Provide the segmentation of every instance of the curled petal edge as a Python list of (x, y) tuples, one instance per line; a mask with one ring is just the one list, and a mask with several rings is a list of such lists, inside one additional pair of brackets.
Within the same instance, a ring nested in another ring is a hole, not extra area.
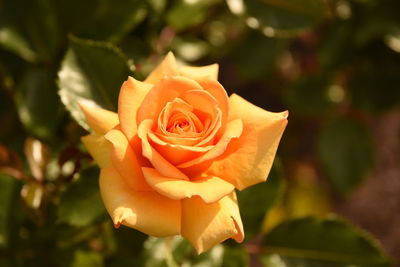
[(180, 233), (181, 225), (181, 202), (169, 199), (155, 192), (146, 192), (133, 190), (128, 186), (124, 180), (114, 168), (110, 167), (101, 169), (100, 178), (100, 190), (102, 198), (106, 208), (112, 219), (116, 227), (122, 224), (140, 231), (149, 235), (160, 237), (175, 235)]
[(213, 176), (199, 177), (190, 181), (171, 178), (163, 176), (156, 170), (152, 168), (142, 168), (144, 176), (148, 184), (157, 192), (171, 199), (178, 200), (195, 196), (200, 197), (205, 203), (209, 204), (218, 201), (222, 198), (231, 193), (234, 189), (233, 185), (217, 177)]
[(217, 202), (210, 204), (206, 204), (198, 197), (194, 197), (182, 200), (182, 230), (181, 235), (187, 239), (195, 248), (198, 254), (199, 254), (209, 249), (215, 245), (222, 242), (228, 238), (232, 238), (239, 243), (244, 240), (244, 235), (243, 226), (240, 215), (235, 192), (232, 192), (230, 195), (226, 196)]

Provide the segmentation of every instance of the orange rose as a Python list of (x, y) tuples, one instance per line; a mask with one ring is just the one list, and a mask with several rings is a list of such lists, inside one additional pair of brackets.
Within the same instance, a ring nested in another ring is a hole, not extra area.
[(199, 253), (229, 238), (241, 242), (244, 237), (243, 228), (234, 189), (241, 190), (251, 185), (265, 181), (270, 169), (281, 137), (287, 123), (287, 112), (271, 113), (253, 105), (235, 94), (228, 98), (225, 90), (217, 80), (218, 68), (217, 64), (201, 67), (177, 67), (173, 54), (169, 53), (164, 60), (149, 76), (143, 83), (131, 77), (123, 84), (119, 95), (118, 114), (80, 102), (80, 104), (93, 133), (82, 138), (84, 144), (101, 168), (100, 181), (101, 194), (105, 205), (116, 226), (122, 224), (136, 229), (149, 235), (161, 237), (179, 234), (189, 240)]

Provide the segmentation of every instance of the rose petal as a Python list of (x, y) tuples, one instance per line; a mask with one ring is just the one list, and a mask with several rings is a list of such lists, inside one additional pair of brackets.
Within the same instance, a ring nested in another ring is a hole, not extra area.
[(192, 166), (203, 162), (209, 160), (216, 158), (224, 153), (228, 145), (233, 138), (239, 138), (242, 133), (243, 127), (243, 122), (239, 119), (235, 119), (237, 120), (230, 121), (227, 125), (226, 129), (223, 135), (216, 145), (210, 150), (199, 157), (192, 160), (187, 161), (177, 166), (179, 168), (187, 168)]
[(150, 235), (159, 237), (180, 234), (181, 206), (180, 201), (175, 201), (167, 198), (155, 192), (141, 192), (133, 190), (126, 184), (124, 180), (114, 168), (106, 168), (101, 170), (100, 179), (100, 190), (103, 201), (108, 212), (112, 218), (115, 225), (118, 226), (122, 224), (135, 229)]
[[(176, 97), (175, 99), (167, 103), (158, 116), (156, 133), (162, 136), (166, 136), (182, 137), (182, 134), (185, 134), (185, 137), (192, 138), (196, 138), (200, 136), (203, 129), (203, 125), (196, 115), (193, 112), (193, 107), (181, 99)], [(178, 130), (173, 127), (178, 120), (185, 120), (188, 124), (188, 128), (191, 130), (186, 132), (181, 129), (180, 134)]]
[(150, 74), (146, 79), (145, 82), (148, 83), (154, 84), (161, 80), (164, 76), (175, 76), (179, 75), (179, 70), (177, 69), (176, 60), (172, 52), (169, 52), (163, 60)]
[(169, 198), (177, 200), (186, 198), (190, 198), (193, 196), (198, 196), (206, 203), (214, 203), (230, 193), (234, 190), (234, 186), (231, 184), (219, 178), (214, 176), (200, 177), (190, 181), (171, 178), (163, 176), (156, 170), (152, 168), (142, 168), (145, 179), (150, 186), (159, 193)]
[(223, 133), (225, 129), (225, 126), (227, 121), (227, 117), (229, 113), (229, 99), (225, 89), (224, 88), (218, 81), (210, 79), (202, 79), (198, 81), (201, 86), (215, 98), (218, 103), (218, 106), (222, 113), (222, 116), (221, 127), (217, 135), (217, 136)]
[(187, 91), (196, 89), (201, 90), (202, 88), (198, 83), (193, 80), (186, 78), (182, 76), (175, 76), (173, 77), (165, 77), (154, 86), (149, 92), (143, 100), (143, 101), (137, 112), (137, 123), (140, 124), (143, 120), (148, 119), (156, 119), (161, 111), (167, 103), (178, 97)]
[(91, 129), (96, 133), (100, 134), (100, 135), (104, 134), (111, 129), (116, 126), (119, 122), (118, 116), (116, 113), (100, 108), (84, 102), (85, 101), (79, 101), (78, 104), (85, 116), (88, 124)]
[[(226, 123), (226, 114), (222, 114), (229, 111), (223, 104), (222, 106), (224, 110), (221, 110), (219, 103), (212, 94), (207, 91), (203, 90), (188, 90), (182, 94), (182, 98), (194, 108), (198, 114), (198, 116), (204, 125), (204, 129), (202, 135), (203, 136), (202, 140), (197, 143), (196, 146), (201, 146), (211, 144), (221, 129), (225, 127), (224, 123)], [(225, 118), (225, 122), (222, 122), (223, 118)], [(208, 119), (209, 123), (205, 124)]]
[(210, 116), (211, 117), (215, 116), (217, 108), (219, 103), (216, 100), (211, 94), (206, 91), (201, 89), (202, 90), (191, 90), (187, 91), (182, 94), (182, 98), (188, 103), (199, 113)]
[(88, 151), (100, 167), (103, 168), (111, 166), (111, 160), (110, 155), (112, 148), (112, 146), (110, 142), (103, 137), (105, 136), (94, 133), (96, 134), (90, 134), (83, 137), (81, 137), (81, 139)]
[[(159, 114), (158, 122), (158, 126), (156, 130), (157, 136), (162, 140), (168, 143), (172, 144), (197, 147), (203, 146), (212, 143), (216, 133), (219, 129), (221, 121), (221, 112), (218, 107), (218, 104), (211, 94), (203, 90), (190, 90), (183, 93), (181, 97), (191, 102), (189, 103), (180, 98), (176, 98), (170, 102), (168, 102)], [(186, 118), (188, 125), (193, 131), (177, 133), (179, 131), (168, 132), (167, 129), (176, 118), (177, 120)]]
[(202, 140), (197, 143), (196, 146), (202, 146), (206, 145), (213, 144), (215, 139), (216, 139), (218, 133), (222, 126), (222, 113), (219, 109), (215, 110), (217, 111), (216, 115), (213, 119), (208, 125), (208, 128), (205, 132)]
[(243, 227), (236, 198), (235, 192), (232, 192), (230, 195), (226, 196), (219, 201), (211, 204), (206, 204), (198, 197), (182, 200), (182, 216), (181, 235), (187, 239), (195, 248), (198, 254), (199, 254), (207, 250), (213, 246), (229, 238), (233, 238), (238, 242), (242, 242), (244, 238)]
[(148, 134), (151, 130), (153, 124), (153, 120), (143, 120), (139, 126), (138, 135), (141, 140), (142, 148), (142, 153), (144, 157), (148, 159), (157, 170), (163, 175), (169, 177), (177, 178), (187, 180), (187, 176), (184, 174), (173, 165), (160, 155), (159, 152), (154, 149), (149, 142), (148, 138)]
[(186, 137), (184, 138), (175, 136), (157, 135), (159, 138), (160, 139), (169, 144), (173, 144), (187, 146), (192, 146), (198, 143), (202, 138), (200, 137), (192, 137), (194, 138)]
[(142, 173), (141, 166), (138, 161), (134, 151), (130, 146), (126, 137), (120, 130), (114, 129), (105, 134), (105, 138), (112, 143), (113, 147), (110, 153), (113, 167), (117, 170), (120, 176), (124, 178), (126, 183), (133, 189), (137, 191), (152, 191), (152, 189), (146, 182)]
[(143, 100), (147, 94), (153, 86), (152, 84), (145, 83), (138, 81), (131, 77), (129, 77), (127, 81), (124, 82), (121, 88), (118, 101), (118, 114), (122, 132), (126, 135), (129, 141), (136, 133), (137, 131), (136, 115), (137, 111)]
[(216, 80), (218, 79), (218, 75), (219, 65), (217, 64), (211, 64), (213, 65), (201, 66), (202, 67), (183, 66), (179, 68), (180, 72), (181, 75), (195, 80), (200, 80), (206, 78), (208, 78)]
[(230, 98), (230, 107), (231, 105), (230, 119), (235, 119), (240, 118), (243, 122), (244, 127), (243, 132), (240, 138), (232, 140), (222, 158), (213, 162), (212, 166), (208, 170), (210, 174), (220, 177), (234, 184), (236, 188), (241, 190), (249, 186), (266, 180), (274, 159), (280, 139), (287, 124), (287, 111), (279, 113), (274, 113), (266, 111), (248, 102), (239, 96), (234, 94)]
[(148, 136), (152, 142), (154, 148), (167, 160), (174, 165), (177, 165), (189, 160), (189, 159), (193, 159), (197, 158), (201, 155), (210, 150), (214, 147), (213, 145), (201, 147), (167, 143), (161, 139), (155, 134), (150, 132)]

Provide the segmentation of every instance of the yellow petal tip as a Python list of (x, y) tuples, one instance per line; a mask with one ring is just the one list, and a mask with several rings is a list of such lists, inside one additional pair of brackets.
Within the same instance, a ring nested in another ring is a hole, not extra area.
[(100, 134), (104, 134), (111, 129), (116, 126), (119, 122), (118, 116), (116, 113), (103, 109), (99, 107), (92, 101), (81, 100), (77, 103), (84, 114), (87, 122), (90, 128), (96, 133)]
[(289, 111), (287, 110), (285, 111), (283, 111), (282, 114), (283, 118), (286, 119), (287, 119), (289, 115)]
[(120, 227), (121, 224), (124, 224), (124, 222), (128, 223), (130, 225), (135, 225), (137, 220), (136, 216), (131, 209), (124, 207), (120, 207), (115, 210), (114, 209), (113, 217), (113, 221), (114, 225), (116, 228)]

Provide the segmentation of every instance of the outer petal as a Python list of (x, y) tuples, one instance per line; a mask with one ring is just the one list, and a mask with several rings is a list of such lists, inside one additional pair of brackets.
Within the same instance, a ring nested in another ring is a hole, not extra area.
[(78, 103), (86, 118), (87, 122), (89, 126), (95, 133), (103, 135), (108, 131), (114, 127), (119, 124), (118, 116), (116, 113), (97, 107), (90, 102), (86, 102), (80, 101)]
[(106, 134), (105, 138), (112, 143), (113, 147), (110, 152), (111, 156), (112, 164), (115, 169), (130, 187), (135, 190), (140, 191), (152, 191), (152, 188), (147, 184), (145, 180), (142, 172), (141, 167), (133, 150), (130, 146), (126, 137), (122, 132), (116, 129), (113, 129)]
[(150, 74), (146, 79), (145, 82), (148, 83), (154, 84), (161, 80), (164, 76), (175, 76), (179, 75), (179, 72), (177, 68), (176, 60), (172, 52), (169, 52), (164, 59)]
[(231, 194), (223, 198), (219, 201), (211, 204), (206, 204), (198, 197), (182, 200), (182, 224), (181, 235), (190, 241), (199, 254), (207, 250), (213, 246), (229, 238), (233, 238), (238, 242), (242, 242), (244, 238), (242, 221), (241, 220), (235, 193), (233, 191)]
[(171, 178), (163, 176), (156, 170), (152, 168), (143, 168), (143, 173), (148, 184), (155, 190), (166, 197), (177, 200), (186, 198), (190, 198), (193, 196), (198, 196), (206, 203), (213, 203), (219, 200), (233, 191), (235, 186), (215, 176), (201, 177), (197, 179), (189, 181)]
[(158, 153), (150, 144), (148, 138), (148, 134), (152, 126), (153, 122), (152, 120), (144, 120), (139, 126), (138, 135), (141, 140), (142, 148), (142, 153), (144, 157), (148, 159), (157, 170), (163, 175), (167, 177), (171, 177), (181, 179), (188, 180), (187, 176), (179, 170)]
[(129, 140), (136, 134), (137, 130), (136, 115), (137, 111), (143, 100), (147, 94), (153, 86), (152, 84), (149, 84), (138, 81), (131, 77), (129, 77), (123, 84), (120, 91), (118, 103), (118, 114), (121, 126), (122, 132), (126, 135)]
[(180, 67), (180, 74), (183, 76), (196, 80), (200, 80), (206, 78), (208, 78), (216, 80), (218, 79), (218, 75), (219, 65), (217, 64), (214, 64), (205, 66), (198, 67), (186, 66)]
[(243, 132), (241, 137), (231, 141), (223, 158), (214, 162), (209, 169), (209, 173), (222, 178), (234, 184), (236, 188), (241, 190), (249, 186), (266, 180), (274, 159), (280, 139), (287, 124), (287, 120), (288, 112), (274, 113), (266, 111), (248, 102), (239, 96), (234, 94), (230, 98), (231, 111), (230, 115), (230, 119), (234, 119), (238, 118), (242, 119), (244, 126)]
[(180, 233), (181, 207), (180, 201), (175, 201), (167, 198), (155, 192), (141, 192), (132, 190), (114, 168), (106, 168), (101, 170), (100, 179), (100, 190), (103, 201), (108, 212), (112, 218), (115, 225), (118, 226), (121, 224), (131, 227), (152, 236), (168, 236)]
[(84, 144), (93, 158), (100, 167), (103, 168), (111, 166), (111, 159), (110, 155), (111, 153), (112, 147), (111, 143), (107, 140), (105, 139), (103, 135), (95, 134), (91, 134), (83, 137), (81, 137), (81, 139)]

